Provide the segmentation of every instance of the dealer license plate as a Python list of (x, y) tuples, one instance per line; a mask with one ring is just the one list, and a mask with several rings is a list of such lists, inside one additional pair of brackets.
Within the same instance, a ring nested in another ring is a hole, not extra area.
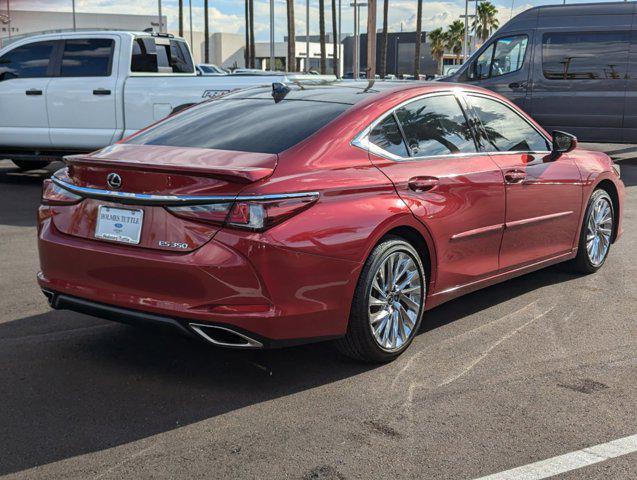
[(140, 241), (143, 218), (143, 210), (124, 209), (105, 206), (99, 206), (95, 237), (108, 240), (131, 244), (138, 244)]

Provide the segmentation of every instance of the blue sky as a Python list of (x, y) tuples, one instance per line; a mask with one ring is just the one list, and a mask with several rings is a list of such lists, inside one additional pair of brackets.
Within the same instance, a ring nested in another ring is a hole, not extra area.
[[(220, 31), (234, 33), (242, 33), (244, 24), (244, 0), (209, 0), (210, 10), (211, 32)], [(76, 0), (76, 11), (93, 12), (151, 14), (157, 13), (158, 0)], [(464, 12), (464, 1), (458, 0), (441, 1), (437, 0), (423, 0), (423, 29), (428, 30), (438, 27), (445, 27)], [(417, 0), (390, 0), (389, 31), (399, 31), (402, 26), (406, 30), (414, 30)], [(539, 0), (491, 0), (498, 7), (501, 24), (505, 22), (513, 15), (533, 6), (560, 3), (562, 1)], [(39, 10), (71, 10), (71, 0), (10, 0), (12, 8)], [(254, 0), (255, 8), (255, 29), (257, 40), (265, 41), (269, 39), (269, 0)], [(286, 32), (286, 13), (285, 0), (275, 0), (275, 38), (280, 41)], [(169, 30), (177, 31), (178, 13), (177, 0), (162, 0), (163, 12), (168, 18)], [(343, 32), (353, 32), (353, 10), (349, 5), (351, 0), (342, 0), (342, 18)], [(193, 31), (203, 31), (203, 0), (191, 0), (193, 8)], [(305, 0), (296, 0), (295, 5), (297, 34), (305, 34)], [(310, 0), (310, 34), (318, 34), (318, 0)], [(331, 32), (331, 0), (325, 0), (326, 8), (326, 30)], [(382, 0), (378, 0), (378, 27), (382, 25)], [(185, 29), (188, 30), (188, 8), (189, 0), (184, 0), (186, 10)], [(365, 31), (366, 14), (361, 20), (362, 30)], [(0, 10), (4, 10), (6, 0), (0, 0)], [(587, 3), (580, 0), (568, 0), (568, 3)]]

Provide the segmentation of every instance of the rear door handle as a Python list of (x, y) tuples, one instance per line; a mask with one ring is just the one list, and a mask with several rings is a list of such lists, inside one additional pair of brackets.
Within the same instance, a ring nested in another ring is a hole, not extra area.
[(36, 96), (41, 95), (43, 94), (42, 90), (31, 88), (33, 89), (26, 90), (25, 94), (29, 96)]
[(527, 86), (527, 82), (513, 82), (508, 85), (508, 87), (511, 89), (517, 89), (526, 88)]
[(505, 173), (505, 180), (509, 183), (519, 183), (523, 182), (526, 178), (526, 174), (525, 171), (516, 169), (514, 170), (510, 170)]
[(423, 176), (418, 177), (413, 177), (409, 179), (408, 184), (409, 188), (414, 192), (418, 193), (431, 190), (436, 187), (439, 183), (439, 179), (435, 177)]
[(99, 88), (101, 89), (97, 89), (93, 90), (93, 94), (96, 95), (111, 95), (111, 90), (107, 89), (105, 89)]

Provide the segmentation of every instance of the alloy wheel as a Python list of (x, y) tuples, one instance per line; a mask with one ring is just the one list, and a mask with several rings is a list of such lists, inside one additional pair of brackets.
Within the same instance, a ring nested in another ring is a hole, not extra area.
[(611, 238), (613, 223), (613, 218), (612, 207), (608, 198), (604, 196), (599, 196), (590, 207), (587, 223), (586, 246), (588, 258), (592, 265), (596, 267), (600, 266), (603, 262), (609, 249)]
[(415, 328), (421, 311), (422, 303), (423, 279), (420, 270), (411, 255), (403, 251), (398, 251), (392, 253), (383, 260), (374, 275), (369, 295), (368, 316), (373, 337), (380, 348), (389, 352), (398, 351), (415, 333)]

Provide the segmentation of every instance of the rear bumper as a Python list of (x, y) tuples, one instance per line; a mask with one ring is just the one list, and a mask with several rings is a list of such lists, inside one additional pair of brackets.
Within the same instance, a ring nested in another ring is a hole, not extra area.
[(79, 238), (60, 233), (48, 218), (40, 225), (38, 242), (41, 268), (38, 279), (41, 288), (49, 294), (53, 308), (74, 310), (115, 321), (169, 326), (188, 334), (194, 334), (190, 324), (214, 325), (227, 327), (256, 339), (264, 346), (282, 346), (338, 337), (345, 334), (353, 292), (361, 266), (352, 262), (300, 252), (259, 242), (248, 236), (221, 235), (222, 241), (215, 238), (196, 250), (186, 254), (157, 251)]

